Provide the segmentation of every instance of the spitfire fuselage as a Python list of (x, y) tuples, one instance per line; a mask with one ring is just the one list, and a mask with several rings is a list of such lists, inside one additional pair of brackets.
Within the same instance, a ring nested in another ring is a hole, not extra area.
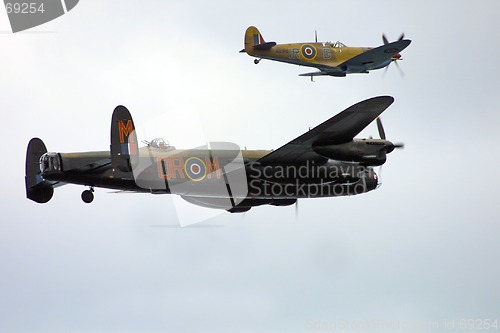
[(267, 50), (260, 50), (252, 48), (245, 49), (248, 54), (254, 57), (272, 60), (305, 66), (320, 68), (321, 66), (332, 67), (336, 67), (349, 59), (354, 57), (371, 49), (371, 48), (358, 47), (336, 46), (332, 43), (316, 43), (300, 43), (278, 44)]

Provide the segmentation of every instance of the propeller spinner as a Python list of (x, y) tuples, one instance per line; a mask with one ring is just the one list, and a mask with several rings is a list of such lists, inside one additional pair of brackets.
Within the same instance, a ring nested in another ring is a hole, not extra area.
[(380, 117), (377, 117), (376, 120), (378, 130), (380, 138), (383, 140), (386, 140), (387, 142), (386, 147), (386, 153), (390, 153), (391, 152), (396, 148), (404, 148), (404, 143), (393, 143), (389, 141), (387, 141), (386, 136), (384, 128), (381, 120)]
[[(402, 77), (406, 76), (405, 75), (403, 71), (397, 62), (398, 60), (402, 60), (401, 55), (399, 53), (392, 57), (391, 62), (388, 66), (385, 67), (384, 73), (383, 75), (385, 76), (388, 69), (391, 63), (394, 62), (401, 76)], [(384, 35), (383, 33), (382, 38), (384, 45), (389, 44), (389, 42), (385, 34)], [(400, 41), (404, 39), (404, 33), (402, 33), (399, 37), (397, 41)]]

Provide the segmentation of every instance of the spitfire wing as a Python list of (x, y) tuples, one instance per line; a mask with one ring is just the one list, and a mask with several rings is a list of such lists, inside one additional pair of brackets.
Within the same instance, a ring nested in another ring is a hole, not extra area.
[(409, 40), (402, 40), (390, 43), (389, 43), (373, 49), (358, 55), (337, 66), (349, 72), (349, 68), (357, 70), (364, 68), (368, 69), (377, 67), (385, 62), (389, 61), (392, 57), (396, 55), (408, 46), (412, 42)]
[(326, 159), (312, 150), (312, 145), (317, 144), (340, 143), (349, 142), (393, 103), (394, 98), (390, 96), (379, 96), (355, 104), (321, 124), (312, 129), (276, 150), (261, 158), (257, 161), (262, 165), (271, 164), (302, 164), (308, 161), (320, 161)]

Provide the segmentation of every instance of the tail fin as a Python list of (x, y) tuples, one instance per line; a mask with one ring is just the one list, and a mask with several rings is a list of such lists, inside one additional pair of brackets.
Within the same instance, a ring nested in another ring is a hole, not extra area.
[(263, 37), (258, 29), (253, 26), (247, 28), (245, 33), (244, 44), (245, 48), (239, 52), (245, 52), (251, 55), (254, 49), (265, 50), (271, 48), (277, 44), (274, 42), (268, 42), (266, 43)]
[(126, 107), (120, 105), (116, 107), (113, 113), (111, 127), (111, 144), (110, 148), (111, 152), (111, 159), (113, 168), (126, 172), (132, 171), (132, 167), (130, 156), (138, 155), (138, 148), (137, 137), (132, 117), (130, 113)]
[(25, 186), (27, 198), (38, 203), (46, 203), (52, 198), (54, 190), (50, 182), (45, 181), (41, 176), (40, 165), (40, 157), (47, 152), (46, 146), (40, 138), (32, 138), (29, 143), (27, 149), (25, 175)]

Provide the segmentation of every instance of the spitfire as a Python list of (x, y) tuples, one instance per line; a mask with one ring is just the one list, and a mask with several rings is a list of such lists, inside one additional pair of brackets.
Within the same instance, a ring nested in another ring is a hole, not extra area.
[(266, 42), (258, 29), (252, 25), (245, 31), (244, 44), (244, 48), (240, 52), (245, 53), (256, 58), (253, 63), (258, 64), (262, 58), (264, 59), (317, 68), (319, 71), (315, 72), (300, 74), (300, 76), (310, 76), (312, 81), (313, 76), (327, 76), (344, 77), (348, 74), (357, 73), (369, 73), (369, 71), (386, 67), (395, 62), (402, 60), (400, 52), (408, 46), (412, 42), (404, 37), (403, 33), (396, 42), (389, 42), (385, 36), (382, 37), (384, 45), (375, 48), (367, 47), (351, 47), (347, 46), (341, 42), (318, 42), (316, 37), (316, 42), (302, 43), (278, 44), (275, 42)]
[[(264, 205), (285, 206), (294, 204), (300, 198), (347, 196), (365, 193), (377, 189), (379, 182), (373, 167), (384, 164), (388, 153), (404, 145), (387, 141), (379, 115), (394, 102), (391, 96), (379, 96), (357, 103), (279, 148), (275, 150), (240, 150), (237, 145), (228, 143), (212, 143), (208, 146), (186, 149), (177, 149), (161, 139), (156, 139), (139, 148), (134, 123), (128, 109), (123, 106), (116, 107), (112, 115), (110, 151), (100, 151), (76, 153), (48, 152), (42, 140), (35, 137), (29, 142), (26, 157), (26, 173), (25, 182), (27, 198), (39, 203), (45, 203), (51, 200), (56, 187), (68, 184), (84, 185), (89, 188), (82, 192), (82, 200), (88, 204), (94, 200), (94, 187), (159, 194), (177, 194), (187, 201), (200, 206), (226, 210), (230, 212), (244, 212), (256, 206)], [(366, 126), (376, 119), (381, 139), (354, 139)], [(304, 53), (314, 54), (314, 50), (304, 49)]]

